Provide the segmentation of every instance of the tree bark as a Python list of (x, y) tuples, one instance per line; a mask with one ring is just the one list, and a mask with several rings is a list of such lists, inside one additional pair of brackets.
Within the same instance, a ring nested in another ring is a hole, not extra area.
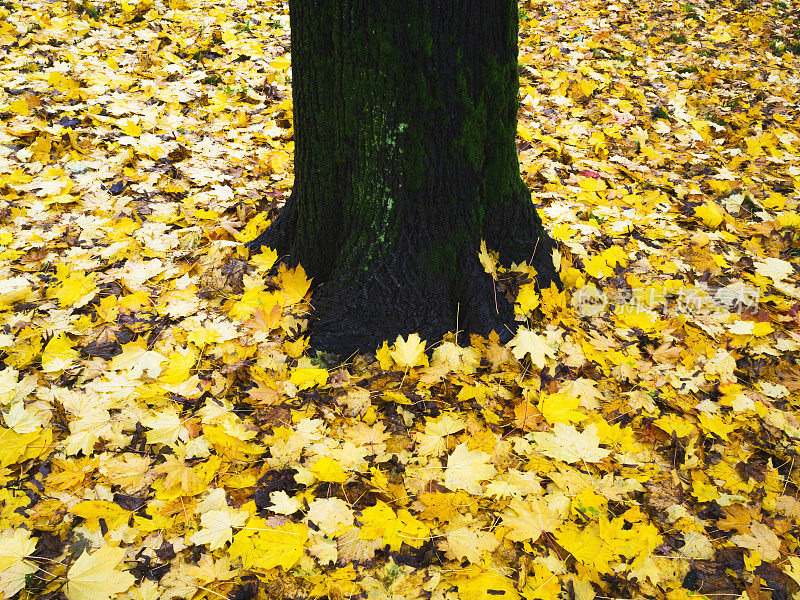
[(302, 264), (316, 287), (312, 300), (316, 316), (311, 331), (312, 346), (339, 354), (375, 349), (382, 341), (415, 332), (432, 341), (455, 329), (486, 334), (493, 330), (509, 340), (514, 329), (513, 308), (495, 293), (494, 284), (477, 259), (481, 238), (506, 263), (527, 261), (537, 269), (538, 286), (561, 285), (551, 257), (553, 242), (544, 229), (520, 174), (515, 142), (518, 102), (517, 28), (519, 11), (515, 0), (290, 0), (295, 146), (295, 184), (292, 195), (271, 227), (249, 245), (256, 251), (266, 245)]

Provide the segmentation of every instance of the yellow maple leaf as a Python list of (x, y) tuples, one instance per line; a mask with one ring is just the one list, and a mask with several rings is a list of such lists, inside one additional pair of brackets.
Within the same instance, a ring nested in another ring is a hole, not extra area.
[(327, 383), (328, 377), (328, 371), (323, 368), (294, 368), (290, 377), (290, 382), (296, 386), (300, 390), (308, 389), (317, 386), (323, 386)]
[(169, 363), (164, 371), (159, 378), (160, 381), (169, 385), (176, 385), (184, 382), (188, 379), (197, 359), (197, 353), (192, 346), (185, 348), (179, 348), (172, 352), (169, 357)]
[(629, 328), (638, 328), (645, 332), (652, 331), (659, 318), (655, 315), (647, 312), (637, 311), (631, 311), (626, 308), (621, 306), (617, 310), (615, 314), (621, 324)]
[(794, 580), (798, 584), (800, 585), (800, 557), (796, 556), (789, 556), (787, 563), (783, 565), (783, 572)]
[(399, 334), (390, 353), (391, 357), (397, 365), (405, 369), (417, 366), (428, 366), (428, 360), (425, 354), (425, 340), (421, 340), (420, 336), (416, 333), (411, 333), (405, 341)]
[(24, 529), (5, 530), (0, 536), (0, 595), (4, 598), (10, 598), (25, 587), (28, 576), (37, 571), (39, 566), (27, 559), (36, 549), (36, 539), (31, 539), (28, 531)]
[(756, 263), (755, 264), (756, 273), (770, 278), (776, 283), (781, 281), (787, 277), (790, 273), (794, 272), (792, 265), (787, 261), (776, 258), (770, 257)]
[(619, 245), (613, 245), (602, 253), (602, 256), (608, 266), (612, 268), (619, 266), (624, 266), (628, 264), (628, 254)]
[(743, 557), (745, 568), (749, 571), (753, 571), (762, 564), (762, 561), (760, 553), (758, 550), (752, 550)]
[(600, 191), (607, 189), (607, 185), (603, 179), (592, 177), (584, 177), (579, 183), (581, 188), (587, 191), (591, 191), (595, 192)]
[(468, 374), (474, 373), (480, 364), (480, 352), (476, 349), (470, 346), (465, 348), (459, 346), (453, 342), (445, 341), (432, 352), (431, 366), (435, 368), (439, 367), (446, 370)]
[(540, 304), (540, 297), (538, 292), (534, 283), (529, 283), (521, 286), (517, 296), (515, 302), (520, 308), (520, 312), (527, 315), (537, 308)]
[(58, 300), (61, 307), (69, 307), (78, 308), (88, 303), (96, 294), (98, 290), (95, 275), (91, 273), (87, 274), (81, 270), (71, 271), (69, 265), (59, 264), (56, 268), (56, 279), (58, 283), (48, 291), (47, 296)]
[(766, 336), (775, 331), (771, 324), (767, 322), (754, 322), (753, 335), (757, 337), (762, 337)]
[(762, 202), (765, 208), (772, 210), (782, 210), (785, 206), (787, 199), (786, 197), (782, 195), (777, 193), (773, 193), (763, 200)]
[(0, 281), (0, 306), (6, 307), (25, 300), (32, 296), (33, 292), (27, 279), (23, 277), (13, 277)]
[(61, 333), (59, 335), (51, 339), (45, 347), (42, 356), (42, 370), (47, 373), (51, 373), (64, 370), (70, 366), (78, 357), (78, 351), (74, 349), (73, 344), (65, 334)]
[(605, 311), (608, 305), (608, 299), (605, 293), (592, 284), (585, 284), (575, 290), (572, 296), (571, 303), (579, 315), (586, 317), (596, 316)]
[[(301, 337), (293, 341), (285, 341), (283, 347), (285, 354), (292, 358), (300, 358), (309, 346), (309, 341), (308, 337)], [(286, 317), (281, 324), (285, 331), (289, 331), (298, 324), (294, 318)]]
[(289, 304), (297, 303), (303, 300), (311, 285), (312, 280), (308, 279), (302, 266), (298, 265), (295, 269), (287, 269), (283, 268), (279, 270), (278, 280), (283, 296)]
[(181, 419), (174, 407), (167, 407), (163, 409), (141, 417), (141, 423), (150, 430), (147, 433), (147, 443), (154, 444), (174, 445), (178, 440), (187, 441), (190, 437), (188, 430), (184, 427)]
[(497, 272), (496, 265), (498, 258), (496, 253), (488, 251), (487, 249), (485, 240), (481, 240), (480, 248), (478, 254), (479, 260), (485, 271), (488, 274), (495, 278)]
[(99, 458), (99, 473), (104, 477), (108, 484), (112, 484), (120, 486), (124, 489), (125, 493), (132, 494), (150, 485), (155, 477), (151, 470), (150, 458), (129, 452), (113, 455), (106, 453)]
[(292, 498), (283, 490), (279, 490), (276, 492), (272, 492), (269, 496), (270, 502), (272, 502), (269, 508), (271, 511), (278, 515), (290, 515), (295, 513), (302, 508), (302, 504), (296, 498)]
[(517, 125), (517, 135), (522, 139), (526, 141), (531, 141), (533, 138), (533, 131), (529, 127), (525, 125), (520, 121)]
[(652, 584), (657, 585), (662, 581), (662, 571), (653, 556), (649, 556), (643, 559), (638, 559), (634, 561), (629, 570), (629, 576), (643, 581), (648, 578)]
[(539, 368), (543, 368), (547, 363), (547, 358), (555, 358), (555, 351), (545, 341), (541, 336), (526, 328), (520, 327), (516, 335), (507, 345), (511, 349), (513, 354), (518, 360), (522, 360), (526, 354), (530, 355), (533, 365)]
[(269, 153), (269, 167), (273, 173), (278, 174), (285, 172), (287, 169), (291, 160), (291, 155), (283, 150), (276, 150)]
[(723, 382), (728, 381), (735, 381), (734, 372), (736, 369), (736, 361), (734, 356), (724, 349), (720, 348), (713, 357), (708, 360), (705, 366), (705, 372), (709, 375), (719, 375)]
[(598, 462), (610, 454), (610, 450), (599, 447), (600, 440), (595, 423), (587, 425), (583, 432), (579, 432), (574, 426), (556, 422), (553, 432), (534, 432), (533, 435), (539, 451), (549, 457), (569, 463), (582, 462)]
[(344, 500), (336, 498), (317, 498), (309, 505), (308, 516), (308, 520), (318, 526), (321, 531), (327, 535), (332, 535), (352, 525), (355, 519), (353, 511)]
[(218, 454), (226, 457), (230, 460), (242, 461), (249, 459), (248, 455), (259, 455), (267, 450), (262, 444), (254, 443), (249, 443), (245, 440), (255, 433), (241, 421), (228, 417), (220, 421), (223, 425), (205, 425), (203, 437), (212, 445)]
[(139, 138), (134, 146), (138, 153), (154, 160), (158, 160), (166, 156), (167, 152), (163, 145), (163, 141), (157, 136), (153, 134), (145, 133)]
[(553, 424), (557, 422), (568, 423), (579, 422), (588, 418), (589, 416), (577, 410), (581, 402), (579, 398), (563, 393), (558, 393), (552, 394), (542, 393), (539, 400), (538, 409), (549, 423)]
[(187, 573), (201, 581), (204, 584), (215, 581), (225, 581), (231, 579), (239, 574), (239, 569), (230, 569), (230, 561), (228, 557), (224, 556), (215, 561), (211, 554), (203, 554), (202, 558), (198, 561), (197, 566), (189, 566)]
[(695, 216), (699, 217), (704, 223), (712, 229), (718, 228), (724, 219), (724, 215), (720, 206), (714, 202), (710, 201), (706, 201), (703, 205), (694, 209)]
[(722, 416), (711, 415), (708, 413), (703, 412), (698, 415), (698, 421), (701, 429), (717, 436), (727, 442), (730, 442), (728, 435), (738, 429), (739, 425), (735, 423), (727, 422)]
[(338, 462), (327, 456), (325, 456), (320, 459), (312, 466), (311, 471), (319, 481), (335, 483), (343, 483), (347, 481), (348, 475), (342, 468)]
[(646, 144), (649, 139), (649, 134), (641, 127), (637, 126), (631, 128), (630, 133), (630, 137), (633, 141), (639, 143), (641, 147)]
[(135, 379), (141, 377), (145, 374), (151, 378), (155, 378), (159, 376), (161, 372), (161, 363), (167, 358), (157, 352), (148, 350), (145, 339), (139, 339), (126, 344), (122, 347), (123, 353), (113, 358), (110, 367), (113, 370), (127, 370), (130, 377)]
[(426, 423), (424, 433), (420, 433), (416, 435), (416, 440), (418, 444), (418, 451), (421, 456), (437, 456), (444, 452), (447, 448), (449, 436), (465, 428), (465, 421), (456, 417), (455, 419), (450, 413), (446, 413), (437, 421), (430, 420)]
[(466, 560), (473, 564), (480, 563), (483, 557), (493, 552), (500, 543), (491, 532), (482, 530), (470, 524), (466, 517), (458, 515), (456, 519), (448, 522), (444, 529), (447, 548), (447, 557), (461, 561)]
[(117, 123), (122, 132), (129, 136), (135, 137), (139, 137), (142, 133), (143, 129), (135, 119), (127, 118)]
[(602, 398), (602, 393), (597, 389), (594, 381), (584, 378), (579, 378), (575, 380), (566, 382), (560, 389), (559, 392), (578, 397), (581, 401), (581, 406), (591, 411), (600, 408), (599, 399)]
[(65, 92), (78, 89), (80, 87), (80, 83), (67, 77), (61, 73), (55, 71), (51, 71), (48, 76), (47, 80), (49, 85), (60, 91)]
[(15, 101), (10, 103), (7, 107), (7, 111), (23, 116), (28, 116), (30, 113), (30, 107), (28, 103), (25, 98), (20, 98)]
[(286, 70), (290, 67), (291, 63), (289, 59), (285, 56), (281, 56), (271, 61), (269, 65), (272, 69), (279, 70)]
[[(558, 576), (552, 572), (544, 565), (540, 563), (533, 563), (532, 571), (525, 580), (525, 584), (520, 590), (522, 597), (528, 600), (561, 600), (561, 584)], [(575, 593), (575, 598), (586, 599), (595, 598), (595, 591), (587, 580), (581, 580), (576, 578), (569, 580)]]
[(482, 491), (480, 481), (489, 479), (495, 475), (496, 471), (495, 467), (489, 463), (491, 456), (485, 452), (477, 451), (470, 451), (466, 443), (460, 443), (448, 458), (447, 465), (444, 475), (444, 485), (453, 491), (462, 490), (472, 494), (480, 495)]
[(784, 211), (779, 214), (776, 219), (776, 225), (778, 229), (787, 228), (800, 229), (800, 214), (790, 211)]
[(260, 273), (265, 273), (270, 270), (277, 261), (278, 257), (277, 253), (274, 249), (262, 246), (260, 253), (250, 258), (250, 261)]
[(131, 512), (124, 509), (117, 504), (113, 502), (102, 500), (90, 500), (81, 502), (72, 507), (69, 512), (85, 519), (86, 523), (90, 530), (96, 530), (100, 528), (100, 518), (104, 521), (107, 527), (112, 530), (127, 524), (131, 516)]
[(570, 521), (565, 523), (553, 534), (557, 542), (578, 561), (595, 569), (600, 572), (607, 572), (610, 568), (610, 562), (615, 559), (615, 554), (611, 547), (600, 537), (599, 525), (593, 522), (582, 526)]
[(421, 521), (412, 516), (408, 510), (402, 508), (396, 513), (384, 502), (378, 500), (375, 505), (362, 510), (360, 519), (363, 525), (358, 536), (363, 539), (372, 540), (381, 537), (391, 550), (395, 551), (399, 550), (402, 544), (406, 543), (413, 547), (421, 547), (430, 531), (428, 527)]
[(265, 571), (279, 567), (288, 570), (295, 566), (303, 556), (308, 538), (308, 529), (304, 524), (288, 523), (282, 527), (276, 528), (268, 527), (266, 522), (262, 518), (252, 517), (243, 529), (234, 535), (228, 554), (232, 558), (240, 557), (244, 568)]
[(115, 569), (125, 556), (125, 549), (107, 545), (90, 554), (87, 550), (77, 559), (67, 572), (67, 583), (65, 589), (65, 594), (69, 600), (106, 600), (119, 593), (125, 591), (134, 583), (135, 579), (131, 573)]
[(653, 422), (654, 425), (672, 436), (673, 432), (678, 438), (686, 437), (696, 432), (697, 430), (693, 424), (682, 417), (674, 414), (668, 414), (660, 417)]
[(221, 548), (227, 543), (231, 542), (233, 537), (233, 528), (242, 528), (248, 520), (249, 512), (228, 507), (224, 507), (217, 510), (209, 510), (201, 514), (201, 529), (195, 533), (189, 538), (189, 542), (196, 545), (207, 545), (211, 551)]
[(601, 514), (598, 524), (598, 535), (614, 552), (628, 559), (635, 559), (634, 564), (639, 564), (645, 559), (650, 556), (655, 548), (660, 545), (663, 541), (658, 529), (650, 523), (646, 522), (646, 517), (635, 508), (626, 512), (623, 516), (609, 520), (605, 514)]
[(527, 541), (534, 542), (545, 532), (553, 532), (558, 527), (562, 520), (558, 513), (550, 509), (545, 501), (539, 498), (534, 498), (528, 502), (513, 498), (502, 516), (504, 526), (509, 528), (506, 538), (513, 541)]
[(235, 302), (229, 303), (229, 313), (232, 318), (240, 320), (246, 319), (252, 315), (256, 309), (262, 306), (267, 306), (267, 303), (263, 300), (268, 298), (275, 299), (271, 304), (279, 303), (283, 296), (269, 292), (265, 292), (262, 288), (252, 288), (246, 287), (241, 299)]
[(781, 555), (781, 540), (769, 527), (758, 521), (756, 521), (751, 524), (749, 533), (731, 536), (730, 541), (740, 547), (759, 551), (763, 559), (769, 562), (775, 561), (779, 559)]
[(587, 275), (600, 279), (607, 277), (613, 274), (613, 270), (608, 265), (606, 261), (602, 255), (594, 255), (584, 261), (585, 271)]
[(532, 402), (533, 394), (528, 391), (524, 391), (522, 400), (515, 405), (514, 409), (515, 421), (515, 426), (525, 430), (530, 430), (537, 429), (541, 421), (541, 415), (538, 409)]
[(394, 362), (391, 356), (392, 351), (387, 341), (384, 341), (381, 347), (376, 352), (376, 357), (378, 361), (380, 368), (384, 370), (390, 370)]
[(180, 194), (184, 193), (188, 190), (188, 186), (185, 182), (178, 180), (170, 180), (163, 186), (162, 191), (169, 194)]
[(15, 402), (9, 409), (3, 412), (3, 417), (7, 425), (12, 429), (18, 433), (31, 433), (42, 428), (42, 415), (32, 406), (25, 406), (23, 402)]
[[(514, 600), (520, 600), (521, 596), (515, 587), (515, 581), (503, 575), (493, 568), (485, 569), (478, 565), (471, 565), (464, 569), (458, 569), (447, 578), (458, 587), (458, 599), (463, 600), (487, 600), (491, 599)], [(538, 599), (539, 595), (531, 595), (531, 600)]]
[(23, 456), (29, 445), (33, 443), (38, 439), (38, 435), (34, 431), (33, 433), (21, 434), (9, 428), (0, 427), (0, 467), (7, 467), (16, 463)]
[(216, 456), (211, 456), (209, 460), (196, 466), (192, 466), (172, 453), (165, 456), (165, 462), (154, 468), (156, 475), (167, 475), (162, 481), (158, 482), (165, 491), (165, 495), (171, 497), (177, 497), (181, 495), (195, 495), (206, 489), (207, 483), (216, 476), (221, 460)]

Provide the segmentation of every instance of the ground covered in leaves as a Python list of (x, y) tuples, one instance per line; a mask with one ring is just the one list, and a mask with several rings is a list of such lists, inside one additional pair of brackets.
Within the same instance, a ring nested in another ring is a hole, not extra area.
[(292, 120), (287, 7), (257, 0), (60, 2), (0, 1), (0, 409), (0, 597), (88, 600), (311, 598), (493, 599), (717, 597), (784, 598), (799, 594), (800, 350), (800, 254), (799, 17), (791, 2), (708, 2), (583, 1), (521, 2), (521, 103), (519, 133), (521, 166), (559, 246), (565, 291), (536, 294), (526, 265), (500, 273), (488, 248), (482, 258), (498, 278), (498, 293), (515, 297), (523, 327), (509, 346), (476, 337), (466, 349), (446, 340), (392, 339), (375, 354), (334, 367), (308, 355), (304, 332), (313, 299), (303, 270), (276, 269), (274, 252), (248, 259), (241, 247), (273, 218), (292, 186)]

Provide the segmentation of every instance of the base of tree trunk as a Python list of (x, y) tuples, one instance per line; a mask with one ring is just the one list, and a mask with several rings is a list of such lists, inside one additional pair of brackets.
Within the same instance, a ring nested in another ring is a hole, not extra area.
[[(447, 276), (429, 264), (418, 249), (400, 247), (385, 259), (371, 261), (368, 269), (333, 270), (326, 278), (310, 256), (308, 263), (304, 262), (305, 245), (297, 243), (298, 211), (295, 198), (290, 199), (271, 226), (247, 245), (252, 253), (258, 253), (262, 246), (273, 248), (290, 265), (302, 264), (313, 281), (312, 305), (314, 310), (310, 331), (310, 340), (312, 348), (342, 356), (375, 350), (385, 341), (393, 342), (397, 336), (416, 333), (430, 342), (440, 340), (447, 332), (458, 332), (460, 342), (467, 343), (469, 334), (476, 333), (487, 336), (494, 330), (504, 343), (515, 335), (517, 325), (512, 306), (496, 287), (492, 277), (486, 273), (478, 258), (481, 239), (477, 237), (464, 239), (457, 251), (457, 263)], [(536, 284), (541, 290), (553, 284), (562, 290), (562, 284), (552, 261), (553, 241), (544, 230), (530, 201), (519, 199), (504, 206), (506, 214), (486, 215), (483, 232), (488, 248), (498, 252), (503, 266), (525, 261), (537, 269)]]

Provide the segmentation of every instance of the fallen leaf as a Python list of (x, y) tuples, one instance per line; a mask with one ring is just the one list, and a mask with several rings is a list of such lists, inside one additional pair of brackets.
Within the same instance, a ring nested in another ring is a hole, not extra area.
[(547, 358), (555, 358), (555, 352), (546, 342), (541, 336), (526, 328), (520, 327), (515, 337), (507, 344), (512, 350), (513, 355), (519, 360), (522, 360), (526, 355), (530, 355), (533, 365), (539, 368), (543, 368), (547, 363)]
[(92, 553), (84, 551), (68, 570), (66, 578), (67, 582), (64, 592), (69, 600), (107, 600), (119, 593), (126, 591), (135, 581), (134, 576), (128, 572), (116, 570), (125, 555), (125, 549), (106, 545)]

